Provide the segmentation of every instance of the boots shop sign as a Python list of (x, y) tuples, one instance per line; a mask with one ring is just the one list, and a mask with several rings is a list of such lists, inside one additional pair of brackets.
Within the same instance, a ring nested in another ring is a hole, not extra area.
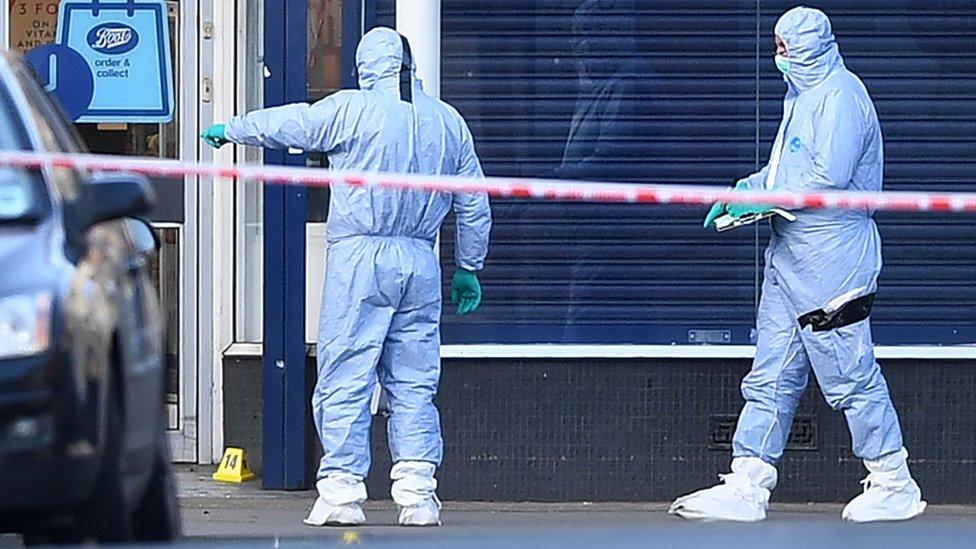
[(27, 57), (44, 81), (48, 90), (58, 96), (66, 110), (78, 123), (165, 123), (172, 120), (174, 107), (172, 63), (167, 8), (164, 0), (62, 0), (59, 6), (56, 44), (36, 48), (28, 53)]

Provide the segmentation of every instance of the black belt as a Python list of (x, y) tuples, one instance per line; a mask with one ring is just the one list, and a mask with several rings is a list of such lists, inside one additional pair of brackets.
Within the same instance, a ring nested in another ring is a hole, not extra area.
[(829, 313), (821, 309), (804, 314), (797, 319), (802, 329), (812, 325), (813, 332), (823, 332), (851, 325), (866, 319), (870, 316), (876, 294), (871, 293), (848, 302), (833, 312)]

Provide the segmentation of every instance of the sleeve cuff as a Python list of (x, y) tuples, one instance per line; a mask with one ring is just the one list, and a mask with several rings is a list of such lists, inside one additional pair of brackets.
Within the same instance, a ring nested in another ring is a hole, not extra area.
[(224, 137), (228, 140), (234, 143), (239, 143), (237, 132), (238, 121), (238, 117), (234, 116), (225, 123), (224, 133)]

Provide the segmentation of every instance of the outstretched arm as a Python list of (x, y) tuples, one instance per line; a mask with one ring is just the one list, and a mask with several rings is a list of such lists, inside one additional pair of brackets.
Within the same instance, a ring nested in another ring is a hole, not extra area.
[(345, 114), (349, 105), (345, 95), (340, 93), (313, 104), (299, 103), (254, 111), (242, 116), (232, 118), (226, 125), (225, 135), (227, 140), (236, 143), (274, 149), (294, 148), (310, 152), (330, 152), (343, 140)]

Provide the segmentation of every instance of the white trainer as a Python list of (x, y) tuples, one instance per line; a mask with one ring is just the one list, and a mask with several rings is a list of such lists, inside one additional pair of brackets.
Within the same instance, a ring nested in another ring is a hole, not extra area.
[(392, 488), (392, 497), (400, 508), (399, 524), (403, 526), (439, 526), (441, 504), (436, 495), (437, 482), (434, 477), (435, 465), (427, 462), (411, 462), (405, 461), (396, 463), (391, 472), (391, 477), (394, 482)]
[(308, 516), (303, 522), (308, 525), (315, 526), (352, 526), (365, 524), (366, 518), (361, 505), (367, 498), (366, 489), (362, 477), (338, 472), (320, 480), (316, 484), (319, 494)]
[(909, 520), (924, 513), (927, 503), (921, 499), (921, 489), (911, 477), (907, 464), (907, 451), (903, 448), (899, 451), (875, 460), (863, 460), (869, 472), (866, 478), (861, 481), (864, 486), (864, 492), (852, 500), (843, 510), (842, 517), (846, 521), (862, 523), (867, 522)]
[(731, 473), (720, 475), (721, 484), (678, 498), (671, 506), (668, 512), (690, 520), (711, 521), (757, 522), (765, 519), (771, 490), (775, 487), (777, 480), (776, 468), (756, 457), (733, 458)]

